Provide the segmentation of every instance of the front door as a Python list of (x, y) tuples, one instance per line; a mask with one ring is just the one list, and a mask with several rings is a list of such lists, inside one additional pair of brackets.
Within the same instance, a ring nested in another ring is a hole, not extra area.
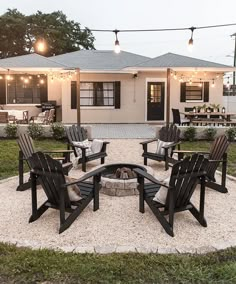
[(147, 120), (150, 121), (160, 120), (164, 120), (164, 105), (165, 93), (164, 95), (165, 89), (165, 83), (163, 82), (148, 82), (147, 89)]

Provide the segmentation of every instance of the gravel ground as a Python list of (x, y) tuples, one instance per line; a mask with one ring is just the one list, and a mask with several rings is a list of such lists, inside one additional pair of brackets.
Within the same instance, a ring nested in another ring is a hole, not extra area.
[[(166, 234), (164, 230), (147, 206), (145, 214), (140, 213), (138, 209), (138, 196), (114, 197), (100, 194), (100, 210), (93, 212), (91, 203), (67, 230), (59, 235), (58, 231), (59, 225), (59, 211), (51, 209), (46, 212), (36, 221), (32, 223), (27, 223), (31, 213), (31, 195), (29, 190), (22, 192), (16, 192), (18, 178), (14, 177), (9, 179), (0, 181), (0, 212), (1, 216), (0, 231), (0, 241), (14, 243), (20, 246), (27, 246), (35, 248), (45, 247), (67, 251), (108, 253), (113, 252), (126, 252), (130, 251), (168, 253), (204, 253), (236, 245), (236, 194), (235, 185), (236, 181), (231, 178), (227, 179), (228, 194), (222, 194), (210, 189), (206, 189), (205, 215), (208, 224), (207, 228), (202, 227), (190, 213), (184, 212), (176, 214), (174, 226), (175, 237), (173, 238)], [(107, 163), (118, 162), (126, 162), (143, 164), (141, 144), (139, 146), (140, 139), (109, 139)], [(156, 177), (165, 178), (171, 173), (164, 171), (164, 164), (149, 160), (148, 164), (154, 171)], [(84, 174), (80, 170), (71, 170), (71, 176), (78, 177)], [(192, 200), (197, 206), (199, 197), (199, 190), (196, 190)], [(43, 202), (45, 197), (43, 190), (39, 189), (39, 202)], [(99, 161), (94, 161), (89, 164), (88, 170), (98, 166)], [(155, 145), (151, 144), (151, 148), (155, 149)]]

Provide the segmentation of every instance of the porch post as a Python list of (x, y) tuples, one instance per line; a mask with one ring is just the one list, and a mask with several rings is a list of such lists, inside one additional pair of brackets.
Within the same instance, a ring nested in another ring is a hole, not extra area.
[(77, 124), (80, 125), (81, 123), (81, 118), (80, 103), (80, 69), (76, 69), (76, 82), (77, 80), (76, 87), (77, 85), (76, 90), (77, 106)]
[(167, 68), (167, 91), (166, 106), (166, 124), (169, 124), (170, 122), (170, 84), (171, 72), (170, 68)]

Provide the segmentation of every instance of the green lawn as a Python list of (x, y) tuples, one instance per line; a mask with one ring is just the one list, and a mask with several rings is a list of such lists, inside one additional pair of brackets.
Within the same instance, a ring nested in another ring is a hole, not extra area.
[[(19, 148), (15, 140), (8, 140), (2, 139), (4, 140), (0, 140), (0, 180), (11, 176), (18, 175), (18, 150)], [(44, 140), (35, 141), (35, 145), (37, 149), (42, 150), (62, 149), (66, 149), (66, 144), (62, 142), (49, 139)], [(228, 168), (227, 170), (230, 175), (236, 176), (236, 162), (235, 164), (236, 156), (236, 144), (234, 143), (230, 145), (228, 153)], [(200, 141), (194, 142), (184, 142), (180, 145), (182, 149), (191, 150), (195, 149), (204, 150), (209, 150), (210, 146), (210, 142)]]
[[(170, 255), (140, 254), (128, 253), (130, 254), (114, 254), (106, 255), (65, 253), (46, 250), (32, 250), (25, 248), (17, 248), (12, 245), (8, 245), (0, 243), (0, 283), (110, 283), (236, 283), (236, 248), (205, 255)], [(0, 179), (19, 174), (17, 169), (18, 163), (18, 146), (14, 140), (0, 140)], [(65, 149), (67, 144), (49, 139), (35, 142), (37, 149)], [(234, 161), (236, 157), (236, 144), (231, 144), (229, 151), (229, 161), (228, 172), (236, 177), (236, 164)], [(210, 146), (210, 142), (184, 142), (181, 147), (183, 149), (195, 149), (208, 150)]]
[(0, 244), (0, 283), (85, 283), (133, 283), (226, 283), (236, 283), (236, 249), (234, 248), (205, 255), (171, 255), (139, 254), (132, 253), (126, 254), (114, 254), (106, 255), (65, 253), (46, 250), (33, 250)]

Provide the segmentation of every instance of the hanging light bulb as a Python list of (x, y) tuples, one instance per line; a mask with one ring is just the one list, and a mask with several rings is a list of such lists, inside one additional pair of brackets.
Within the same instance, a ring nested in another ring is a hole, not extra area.
[(189, 83), (191, 86), (192, 84), (192, 80), (190, 78)]
[(175, 81), (177, 79), (177, 75), (175, 71), (174, 77)]
[(215, 87), (215, 82), (213, 78), (212, 82), (211, 87)]
[(199, 86), (200, 87), (202, 87), (202, 79), (200, 79)]
[(229, 76), (227, 82), (226, 86), (229, 90), (230, 87)]
[(119, 41), (117, 35), (119, 31), (120, 30), (116, 30), (112, 31), (114, 32), (116, 37), (114, 50), (116, 54), (117, 52), (117, 54), (120, 53), (120, 48)]
[(43, 39), (39, 39), (41, 40), (36, 41), (35, 46), (36, 51), (39, 53), (44, 53), (46, 50), (46, 41)]
[(188, 47), (190, 51), (192, 51), (193, 45), (193, 33), (196, 28), (194, 27), (189, 28), (191, 31), (191, 37), (188, 42)]

